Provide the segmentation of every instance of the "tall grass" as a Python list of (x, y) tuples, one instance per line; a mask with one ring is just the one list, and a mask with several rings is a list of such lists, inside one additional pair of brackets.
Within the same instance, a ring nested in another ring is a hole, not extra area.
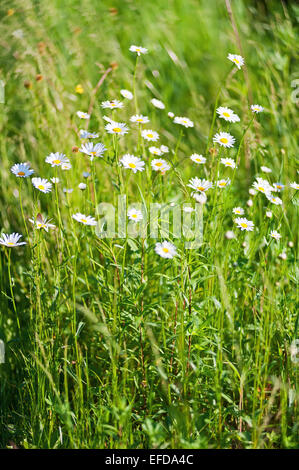
[[(29, 0), (7, 2), (1, 2), (1, 77), (5, 83), (5, 103), (0, 105), (0, 148), (1, 162), (0, 223), (3, 233), (21, 232), (28, 244), (24, 247), (1, 248), (0, 263), (1, 304), (0, 337), (5, 343), (6, 361), (0, 365), (0, 441), (2, 447), (51, 448), (293, 448), (298, 446), (298, 366), (290, 348), (298, 336), (297, 197), (288, 184), (296, 180), (297, 131), (298, 121), (291, 83), (296, 77), (296, 18), (298, 7), (271, 1), (265, 10), (262, 2), (231, 1), (238, 33), (233, 29), (226, 2), (182, 0), (147, 2), (83, 0), (40, 2)], [(128, 203), (186, 203), (195, 206), (187, 180), (195, 176), (212, 180), (230, 177), (232, 184), (227, 189), (209, 189), (207, 202), (203, 207), (203, 244), (195, 250), (185, 249), (185, 237), (171, 239), (179, 253), (171, 260), (161, 258), (153, 251), (157, 240), (141, 237), (99, 239), (93, 228), (82, 226), (71, 217), (77, 211), (97, 217), (99, 202), (117, 203), (118, 196), (126, 194)], [(147, 127), (160, 133), (159, 143), (170, 147), (166, 158), (172, 168), (162, 176), (151, 171), (149, 145), (129, 119), (137, 110), (151, 119)], [(99, 107), (104, 99), (121, 99), (121, 89), (136, 90), (134, 101), (124, 100), (124, 109), (114, 111), (113, 119), (128, 123), (131, 132), (119, 139), (106, 133), (103, 115), (112, 113)], [(9, 170), (14, 163), (30, 162), (37, 176), (61, 179), (49, 194), (41, 194), (25, 178), (22, 185)], [(98, 134), (108, 150), (103, 157), (91, 161), (74, 147), (81, 147), (77, 129), (85, 127)], [(251, 197), (248, 192), (257, 175), (287, 185), (280, 195), (284, 205), (273, 206), (261, 193)], [(146, 164), (145, 172), (134, 174), (117, 165), (124, 153), (141, 155)], [(234, 226), (232, 208), (240, 205), (255, 225), (254, 232), (241, 232)], [(51, 152), (64, 152), (72, 161), (71, 171), (55, 170), (44, 159)], [(237, 138), (235, 148), (227, 151), (212, 143), (212, 136), (219, 130), (230, 132)], [(40, 213), (52, 218), (57, 229), (51, 231), (34, 230), (28, 219)], [(242, 122), (229, 125), (215, 116), (216, 104), (233, 108)], [(247, 67), (237, 72), (226, 58), (229, 52), (239, 53), (239, 36)], [(166, 113), (189, 117), (196, 125), (188, 130), (174, 124)], [(236, 171), (218, 164), (225, 155), (240, 161)], [(149, 53), (138, 58), (128, 50), (132, 43), (149, 48)], [(189, 158), (192, 153), (204, 154), (208, 163), (196, 166)], [(255, 102), (266, 109), (252, 120), (250, 107)], [(157, 110), (149, 101), (154, 97), (166, 103), (166, 110)], [(75, 116), (77, 111), (92, 111), (89, 123)], [(269, 233), (275, 228), (282, 236), (281, 241), (270, 240)], [(262, 175), (260, 166), (271, 167), (271, 175)], [(237, 237), (229, 240), (224, 234), (232, 229)], [(78, 183), (87, 182), (87, 191), (78, 190)], [(83, 94), (76, 93), (76, 85), (82, 84)], [(82, 172), (89, 171), (91, 176), (85, 181)], [(266, 210), (273, 211), (272, 219), (266, 217)]]

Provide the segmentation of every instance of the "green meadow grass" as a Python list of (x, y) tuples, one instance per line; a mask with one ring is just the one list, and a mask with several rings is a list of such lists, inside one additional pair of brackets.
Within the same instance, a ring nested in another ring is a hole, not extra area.
[[(60, 1), (2, 0), (0, 8), (0, 78), (5, 84), (5, 102), (0, 105), (0, 233), (22, 233), (27, 246), (0, 249), (0, 337), (5, 345), (5, 363), (0, 364), (0, 447), (43, 448), (298, 448), (298, 362), (292, 346), (298, 337), (298, 195), (288, 184), (298, 180), (297, 168), (298, 112), (292, 82), (299, 78), (296, 63), (298, 6), (293, 2), (209, 1), (189, 0), (129, 1), (66, 0)], [(85, 227), (71, 218), (77, 211), (96, 217), (98, 202), (116, 203), (118, 195), (126, 193), (129, 203), (195, 203), (187, 184), (192, 177), (216, 180), (218, 176), (234, 180), (227, 189), (209, 189), (207, 202), (203, 207), (203, 244), (194, 250), (185, 250), (185, 237), (168, 239), (175, 244), (179, 253), (172, 259), (159, 258), (154, 249), (157, 239), (98, 238), (93, 227)], [(137, 126), (128, 120), (136, 111), (136, 102), (121, 98), (120, 89), (134, 90), (134, 75), (138, 110), (151, 120), (146, 126), (160, 133), (159, 145), (167, 145), (171, 151), (163, 156), (172, 166), (163, 176), (150, 171), (149, 142), (141, 145)], [(12, 164), (29, 161), (37, 177), (61, 179), (48, 195), (34, 189), (29, 179), (16, 178), (10, 171)], [(127, 123), (131, 131), (118, 141), (105, 131), (104, 115), (112, 117), (111, 111), (100, 107), (102, 100), (123, 99), (124, 109), (113, 111), (116, 120)], [(93, 165), (84, 153), (73, 151), (82, 145), (77, 130), (88, 126), (108, 149), (103, 158), (95, 158)], [(257, 176), (287, 185), (279, 195), (284, 205), (272, 205), (261, 192), (252, 197), (248, 192)], [(140, 155), (148, 170), (134, 174), (116, 165), (125, 153)], [(233, 208), (240, 205), (256, 226), (252, 232), (242, 232), (235, 226)], [(61, 152), (71, 159), (72, 170), (53, 169), (44, 159), (52, 152)], [(233, 149), (222, 149), (208, 138), (220, 130), (230, 132), (237, 140)], [(214, 116), (216, 99), (219, 106), (229, 106), (240, 116), (241, 122), (230, 124)], [(34, 230), (28, 219), (40, 212), (53, 219), (56, 230)], [(195, 127), (186, 129), (173, 123), (167, 111), (192, 119)], [(237, 72), (227, 59), (228, 52), (244, 55), (246, 66)], [(218, 164), (223, 156), (241, 160), (236, 171)], [(150, 50), (136, 62), (136, 55), (128, 51), (131, 44), (142, 45)], [(207, 164), (198, 166), (188, 158), (195, 152), (206, 156)], [(253, 119), (250, 104), (261, 104), (265, 110)], [(77, 117), (76, 111), (92, 111), (89, 123)], [(166, 110), (156, 109), (150, 101), (153, 97), (164, 101)], [(282, 235), (280, 241), (270, 240), (269, 231), (276, 230)], [(228, 2), (232, 4), (236, 32), (227, 9)], [(272, 174), (260, 173), (262, 165), (272, 168)], [(85, 181), (89, 188), (80, 192), (78, 184)], [(225, 232), (234, 230), (235, 238), (226, 239)], [(84, 181), (83, 171), (91, 171), (91, 177)], [(83, 86), (83, 94), (75, 92), (78, 84)], [(273, 212), (272, 218), (265, 217), (268, 210)], [(63, 188), (74, 188), (69, 195)]]

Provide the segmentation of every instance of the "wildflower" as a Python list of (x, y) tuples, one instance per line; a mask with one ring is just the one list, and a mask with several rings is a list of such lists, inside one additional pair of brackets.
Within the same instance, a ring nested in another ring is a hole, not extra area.
[(234, 160), (230, 158), (221, 158), (221, 163), (225, 165), (227, 167), (236, 168), (236, 164)]
[(88, 120), (90, 117), (91, 116), (87, 113), (81, 111), (77, 111), (76, 115), (77, 113), (77, 115), (80, 119), (84, 119)]
[(146, 54), (148, 51), (149, 50), (145, 48), (140, 46), (131, 45), (129, 49), (129, 51), (134, 52), (136, 52), (139, 57), (142, 54)]
[(2, 234), (0, 240), (0, 244), (7, 247), (14, 247), (24, 245), (27, 243), (25, 242), (19, 242), (19, 241), (22, 236), (22, 235), (17, 233), (14, 233), (10, 234)]
[(161, 144), (160, 149), (163, 154), (166, 153), (170, 152), (169, 151), (169, 148), (167, 146), (163, 145), (162, 146)]
[(273, 171), (271, 169), (265, 166), (261, 166), (261, 171), (266, 173), (270, 173)]
[(194, 212), (194, 208), (187, 206), (188, 207), (183, 207), (183, 211), (187, 213), (191, 213)]
[(101, 104), (101, 107), (104, 109), (119, 109), (123, 107), (123, 103), (118, 100), (114, 99), (116, 100), (107, 101), (103, 101)]
[(273, 196), (273, 195), (269, 193), (270, 194), (266, 194), (267, 199), (272, 203), (276, 205), (282, 205), (282, 201), (279, 197)]
[(57, 152), (56, 153), (52, 153), (46, 157), (45, 162), (51, 164), (51, 167), (60, 166), (63, 164), (69, 163), (69, 159), (65, 157), (65, 155), (61, 153)]
[(69, 170), (73, 167), (72, 166), (69, 162), (64, 162), (63, 164), (62, 162), (61, 169), (64, 170)]
[(36, 218), (29, 219), (29, 221), (33, 224), (36, 229), (44, 229), (47, 233), (49, 230), (50, 229), (54, 229), (55, 227), (55, 225), (50, 223), (50, 220), (52, 219), (42, 218), (44, 217), (40, 214), (37, 214)]
[(135, 173), (138, 171), (144, 171), (145, 162), (140, 159), (140, 158), (130, 154), (125, 154), (120, 161), (124, 167), (126, 169), (130, 169)]
[(258, 193), (257, 192), (255, 189), (251, 188), (250, 188), (248, 192), (249, 192), (250, 195), (254, 196)]
[(83, 172), (83, 176), (84, 178), (88, 178), (90, 175), (90, 173), (88, 172)]
[(234, 208), (233, 208), (232, 212), (235, 214), (239, 215), (243, 215), (244, 213), (244, 209), (240, 207), (236, 207)]
[(229, 53), (227, 58), (231, 61), (236, 65), (238, 69), (242, 69), (241, 68), (244, 64), (244, 58), (242, 56), (234, 54)]
[(290, 187), (297, 190), (299, 189), (299, 184), (295, 182), (291, 183), (290, 182)]
[(201, 192), (205, 192), (209, 190), (209, 189), (213, 187), (213, 183), (209, 182), (209, 181), (204, 179), (200, 179), (197, 177), (189, 179), (189, 183), (188, 186), (197, 191)]
[(243, 231), (250, 231), (254, 230), (254, 223), (245, 218), (237, 218), (233, 221), (237, 224), (237, 227), (241, 229)]
[(190, 195), (200, 204), (205, 204), (207, 200), (207, 197), (205, 193), (203, 192), (194, 192)]
[(270, 233), (270, 237), (271, 237), (278, 241), (281, 237), (281, 236), (276, 230), (272, 230)]
[(253, 104), (255, 105), (251, 105), (251, 108), (252, 112), (256, 113), (257, 114), (264, 111), (264, 108), (261, 106), (257, 104)]
[(32, 178), (32, 180), (31, 180), (34, 187), (44, 193), (46, 193), (50, 192), (52, 188), (52, 184), (46, 179), (43, 179), (38, 177), (36, 178)]
[(99, 134), (95, 133), (92, 133), (82, 129), (80, 129), (79, 134), (80, 139), (97, 138), (99, 137)]
[(54, 177), (49, 180), (54, 184), (58, 184), (60, 180), (58, 179), (60, 178)]
[(15, 176), (23, 178), (27, 177), (34, 173), (34, 170), (29, 167), (31, 166), (27, 163), (23, 163), (19, 164), (16, 164), (12, 166), (11, 171)]
[(249, 199), (247, 202), (247, 206), (250, 207), (254, 206), (253, 205), (253, 203), (252, 199)]
[(190, 158), (193, 162), (200, 164), (202, 164), (206, 163), (207, 159), (201, 155), (198, 155), (198, 153), (193, 153)]
[(236, 122), (240, 121), (240, 119), (238, 115), (233, 112), (230, 108), (224, 107), (218, 107), (216, 111), (220, 118), (224, 119), (229, 122)]
[(269, 182), (268, 181), (263, 179), (264, 178), (257, 178), (257, 181), (254, 182), (253, 185), (255, 189), (265, 194), (269, 194), (273, 189)]
[(94, 217), (88, 216), (84, 214), (80, 213), (75, 213), (77, 214), (72, 215), (72, 218), (81, 223), (85, 225), (95, 226), (97, 223)]
[(266, 211), (266, 217), (271, 218), (272, 218), (273, 214), (271, 211)]
[(114, 134), (123, 135), (127, 133), (128, 133), (129, 130), (126, 124), (122, 123), (118, 123), (113, 121), (112, 122), (106, 125), (105, 128), (109, 134)]
[(174, 257), (177, 253), (175, 245), (167, 241), (165, 241), (161, 243), (156, 243), (155, 248), (155, 252), (160, 256), (163, 258), (168, 258), (170, 259)]
[(278, 182), (279, 183), (273, 183), (274, 190), (275, 192), (279, 192), (283, 190), (285, 187), (282, 183)]
[(220, 144), (220, 145), (228, 148), (233, 147), (235, 142), (235, 138), (230, 134), (226, 132), (219, 132), (221, 133), (216, 133), (213, 139), (213, 142)]
[(223, 188), (227, 186), (231, 183), (231, 181), (228, 177), (227, 179), (222, 179), (217, 181), (217, 187)]
[(137, 123), (144, 124), (149, 122), (149, 120), (147, 116), (139, 115), (133, 115), (130, 119), (131, 122)]
[(82, 94), (84, 93), (84, 89), (82, 85), (81, 84), (78, 84), (77, 86), (76, 84), (75, 91), (77, 94)]
[(173, 112), (168, 112), (168, 117), (173, 118), (175, 117), (173, 116), (175, 116)]
[(165, 109), (165, 106), (163, 102), (155, 98), (154, 97), (151, 101), (151, 102), (156, 108), (161, 109)]
[(283, 252), (279, 254), (279, 257), (284, 260), (288, 259), (287, 258), (287, 254), (284, 252)]
[(150, 146), (152, 147), (149, 147), (149, 152), (154, 155), (161, 156), (163, 153), (160, 148), (154, 146)]
[(109, 117), (104, 115), (103, 118), (106, 122), (113, 123), (115, 122)]
[(151, 161), (151, 165), (153, 169), (153, 170), (158, 171), (164, 172), (170, 169), (171, 168), (169, 164), (163, 159), (155, 159)]
[(79, 183), (78, 188), (81, 190), (85, 190), (87, 186), (85, 183)]
[(127, 211), (129, 212), (127, 214), (129, 219), (133, 221), (138, 222), (143, 219), (143, 216), (141, 211), (134, 208), (131, 209)]
[(133, 94), (129, 91), (125, 89), (121, 89), (123, 90), (120, 90), (120, 94), (125, 98), (131, 100), (133, 99)]
[(173, 121), (174, 123), (179, 124), (187, 128), (192, 127), (194, 127), (194, 123), (189, 119), (186, 117), (180, 117), (176, 116)]
[(288, 245), (290, 248), (294, 247), (294, 243), (291, 241), (289, 241)]
[(84, 153), (90, 156), (90, 160), (92, 161), (94, 157), (103, 157), (103, 153), (107, 150), (105, 146), (101, 143), (98, 143), (94, 144), (90, 142), (86, 142), (88, 143), (83, 144), (79, 150), (82, 153)]
[(159, 134), (157, 132), (150, 129), (146, 129), (142, 131), (141, 134), (143, 138), (149, 141), (157, 141), (159, 138)]
[(71, 194), (73, 191), (73, 189), (71, 188), (63, 188), (63, 192), (67, 194)]

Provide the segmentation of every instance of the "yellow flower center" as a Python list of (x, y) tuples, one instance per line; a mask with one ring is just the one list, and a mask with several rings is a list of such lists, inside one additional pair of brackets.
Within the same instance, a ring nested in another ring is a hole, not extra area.
[(156, 165), (157, 167), (161, 167), (163, 164), (161, 162), (157, 162)]
[(96, 153), (97, 152), (93, 151), (89, 153), (92, 155), (96, 155)]
[(226, 184), (226, 182), (220, 182), (219, 185), (221, 186), (225, 186)]
[(136, 118), (136, 122), (142, 122), (144, 120), (141, 118), (137, 119)]
[(58, 160), (53, 160), (53, 163), (56, 164), (60, 164), (61, 162), (61, 161), (57, 159)]
[(87, 223), (87, 219), (81, 219), (81, 222), (86, 223)]
[(121, 132), (121, 128), (117, 127), (115, 127), (114, 129), (113, 127), (113, 131), (117, 133)]
[(262, 186), (258, 187), (258, 189), (262, 192), (264, 192), (264, 190), (265, 192), (264, 187), (260, 187)]
[(237, 63), (238, 65), (239, 61), (239, 60), (235, 58), (236, 59), (233, 59), (235, 63)]
[(149, 138), (153, 138), (153, 134), (147, 134), (148, 139)]
[(22, 171), (21, 171), (19, 172), (18, 173), (19, 176), (23, 176), (26, 174)]
[(43, 190), (45, 189), (43, 185), (39, 185), (38, 188), (38, 189)]
[(200, 191), (204, 191), (206, 189), (202, 186), (200, 186), (196, 188)]
[(12, 246), (14, 246), (16, 244), (12, 242), (7, 242), (7, 245)]
[(169, 251), (169, 249), (165, 247), (164, 246), (163, 251), (164, 253), (168, 253)]
[(223, 116), (228, 117), (230, 116), (230, 114), (226, 112), (223, 112)]
[(137, 218), (137, 214), (133, 214), (131, 215), (133, 218)]
[(131, 168), (136, 168), (136, 165), (134, 163), (130, 163), (127, 165)]
[(228, 139), (224, 137), (223, 136), (220, 140), (220, 142), (224, 143), (228, 143)]
[(245, 223), (241, 223), (241, 225), (243, 228), (247, 228), (247, 224)]

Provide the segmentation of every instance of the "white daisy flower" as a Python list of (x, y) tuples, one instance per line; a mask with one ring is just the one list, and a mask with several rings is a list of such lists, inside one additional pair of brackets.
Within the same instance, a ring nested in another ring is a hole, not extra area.
[(272, 230), (270, 233), (270, 237), (271, 237), (278, 241), (281, 237), (281, 236), (276, 230)]
[(42, 218), (44, 217), (40, 214), (37, 214), (36, 218), (29, 219), (29, 221), (33, 224), (36, 229), (44, 229), (47, 233), (49, 230), (50, 229), (54, 229), (55, 227), (55, 225), (50, 223), (50, 220), (52, 219)]
[(220, 145), (228, 148), (233, 147), (235, 142), (235, 138), (230, 134), (226, 132), (219, 132), (218, 134), (217, 132), (213, 138), (213, 142), (216, 143), (220, 144)]
[(139, 57), (142, 54), (146, 54), (148, 51), (149, 50), (145, 48), (140, 46), (131, 45), (129, 49), (129, 51), (134, 52), (136, 52)]
[(194, 192), (190, 195), (200, 204), (205, 204), (207, 200), (207, 196), (206, 196), (205, 192)]
[(236, 164), (234, 160), (230, 158), (221, 158), (221, 163), (225, 165), (227, 167), (236, 168)]
[(250, 231), (254, 230), (254, 223), (245, 218), (237, 218), (233, 221), (237, 224), (237, 227), (241, 229), (243, 231)]
[(89, 132), (83, 129), (80, 129), (79, 134), (80, 139), (99, 138), (99, 134), (95, 133)]
[(135, 222), (138, 222), (143, 219), (143, 216), (141, 211), (134, 208), (130, 209), (129, 209), (127, 213), (129, 220), (131, 220)]
[(253, 203), (252, 199), (249, 199), (247, 202), (247, 206), (250, 207), (254, 206), (253, 205)]
[(264, 178), (257, 178), (257, 182), (256, 180), (253, 184), (253, 187), (257, 190), (265, 194), (269, 194), (272, 190), (273, 192), (273, 188), (268, 181), (263, 179)]
[(8, 234), (4, 234), (4, 232), (1, 236), (0, 240), (0, 244), (7, 247), (14, 247), (24, 245), (27, 243), (25, 242), (19, 242), (19, 241), (22, 236), (21, 234), (16, 233)]
[(273, 170), (265, 166), (261, 166), (261, 171), (265, 173), (271, 173), (272, 171)]
[(46, 193), (50, 192), (52, 188), (52, 184), (46, 179), (45, 179), (37, 177), (36, 178), (32, 178), (32, 183), (35, 188), (44, 193)]
[(140, 159), (140, 158), (135, 156), (131, 154), (125, 154), (120, 161), (124, 167), (126, 169), (130, 169), (135, 173), (138, 171), (144, 171), (145, 162)]
[(144, 124), (150, 122), (147, 116), (139, 115), (133, 115), (130, 119), (130, 121), (135, 123)]
[(283, 252), (279, 254), (279, 257), (284, 260), (288, 259), (287, 258), (287, 254), (284, 252)]
[(232, 212), (237, 215), (243, 215), (244, 213), (244, 209), (240, 207), (237, 207), (233, 208)]
[(85, 183), (79, 183), (78, 188), (81, 190), (85, 190), (87, 186)]
[(72, 218), (81, 223), (85, 225), (93, 226), (97, 225), (97, 222), (94, 217), (88, 216), (84, 214), (80, 213), (75, 213), (77, 214), (72, 215)]
[(69, 162), (65, 162), (61, 164), (61, 169), (65, 171), (65, 170), (69, 170), (73, 167), (72, 166)]
[(149, 147), (149, 152), (154, 155), (160, 156), (164, 153), (160, 150), (162, 149), (154, 146), (150, 146), (152, 147)]
[(209, 190), (209, 189), (213, 187), (213, 183), (209, 181), (204, 179), (200, 179), (197, 177), (189, 179), (189, 183), (188, 186), (197, 191), (201, 192), (205, 192)]
[(175, 114), (172, 112), (168, 112), (168, 117), (173, 118), (174, 118)]
[(299, 188), (299, 184), (295, 182), (292, 183), (291, 182), (289, 186), (294, 189), (298, 190)]
[(274, 191), (277, 192), (281, 192), (283, 189), (284, 191), (285, 185), (279, 182), (277, 183), (273, 183)]
[(233, 231), (228, 231), (225, 233), (225, 237), (229, 240), (234, 239), (235, 237), (235, 235)]
[(179, 124), (187, 128), (192, 127), (194, 127), (194, 123), (189, 119), (186, 117), (180, 117), (176, 116), (173, 121), (174, 123)]
[(125, 135), (129, 130), (126, 124), (124, 123), (118, 123), (113, 121), (105, 126), (105, 128), (109, 134)]
[(216, 111), (220, 118), (224, 119), (229, 122), (239, 122), (240, 120), (239, 116), (233, 112), (230, 108), (224, 107), (218, 107)]
[(94, 157), (103, 157), (103, 153), (107, 150), (105, 146), (101, 143), (98, 143), (94, 144), (90, 142), (88, 142), (84, 144), (83, 143), (79, 151), (82, 153), (86, 154), (90, 156), (90, 160), (92, 161)]
[(194, 153), (196, 154), (192, 154), (190, 157), (191, 160), (198, 164), (205, 164), (206, 162), (206, 158), (201, 155)]
[(170, 152), (169, 151), (169, 148), (167, 146), (163, 145), (162, 146), (161, 144), (160, 149), (163, 154), (166, 153)]
[(257, 104), (253, 104), (255, 105), (251, 105), (251, 108), (252, 112), (257, 113), (257, 114), (264, 111), (264, 108), (261, 106)]
[(217, 181), (217, 187), (223, 188), (227, 186), (231, 183), (231, 181), (228, 177), (227, 179), (222, 179)]
[(49, 180), (54, 184), (58, 184), (60, 181), (60, 179), (56, 177), (54, 177)]
[(159, 109), (165, 109), (165, 106), (163, 102), (155, 98), (154, 97), (151, 101), (151, 102), (153, 105), (154, 106)]
[(11, 171), (15, 176), (23, 178), (27, 177), (34, 173), (34, 170), (29, 167), (31, 166), (27, 163), (23, 163), (19, 164), (16, 164), (11, 167)]
[(276, 205), (282, 205), (282, 200), (280, 198), (269, 193), (270, 194), (266, 194), (267, 199), (272, 203)]
[(125, 98), (131, 100), (133, 99), (133, 93), (125, 89), (121, 89), (123, 90), (120, 90), (120, 94)]
[(67, 194), (71, 194), (73, 192), (73, 188), (63, 188), (63, 192)]
[(90, 117), (91, 116), (87, 113), (81, 111), (77, 111), (76, 115), (77, 113), (77, 115), (80, 119), (84, 119), (88, 120)]
[(171, 168), (169, 164), (163, 159), (155, 159), (151, 161), (151, 165), (153, 169), (153, 170), (158, 171), (164, 172), (163, 173)]
[(167, 258), (171, 259), (172, 258), (177, 254), (177, 250), (175, 246), (171, 243), (167, 241), (165, 241), (161, 243), (156, 243), (155, 250), (156, 253), (163, 258)]
[(242, 56), (234, 54), (229, 53), (227, 58), (231, 61), (236, 65), (238, 69), (242, 69), (241, 68), (244, 64), (244, 58)]
[(271, 218), (272, 218), (273, 213), (270, 211), (266, 211), (266, 217)]
[(115, 100), (108, 101), (110, 100), (104, 101), (101, 103), (101, 107), (104, 109), (118, 109), (123, 108), (123, 103), (118, 100), (114, 99)]
[(51, 164), (51, 167), (61, 166), (63, 164), (69, 163), (69, 159), (63, 154), (58, 152), (54, 153), (52, 153), (46, 157), (45, 162)]
[(142, 131), (141, 134), (143, 138), (149, 141), (155, 141), (159, 140), (159, 134), (157, 132), (150, 129), (146, 129)]

